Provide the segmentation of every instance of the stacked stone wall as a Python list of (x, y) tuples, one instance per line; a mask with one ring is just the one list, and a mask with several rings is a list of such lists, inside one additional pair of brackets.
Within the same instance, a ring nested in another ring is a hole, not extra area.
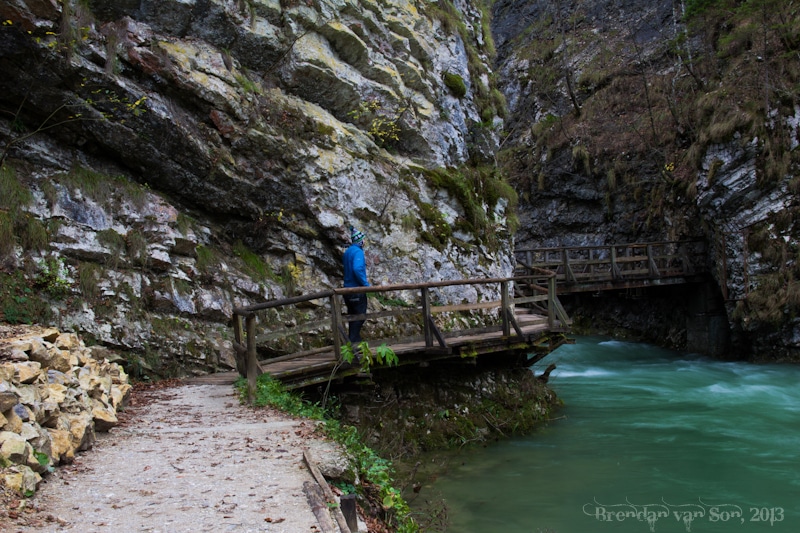
[(86, 346), (75, 334), (62, 332), (55, 328), (0, 325), (0, 468), (0, 482), (23, 494), (31, 494), (45, 475), (57, 465), (72, 462), (76, 453), (91, 448), (96, 438), (96, 432), (105, 432), (118, 424), (117, 412), (125, 408), (132, 390), (127, 375), (119, 364), (109, 361), (110, 351), (104, 348)]

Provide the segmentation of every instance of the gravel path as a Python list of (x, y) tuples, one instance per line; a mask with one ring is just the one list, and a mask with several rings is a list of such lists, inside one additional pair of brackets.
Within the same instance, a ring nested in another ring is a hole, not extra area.
[(295, 420), (273, 410), (253, 410), (240, 406), (231, 384), (184, 384), (175, 387), (136, 392), (122, 424), (107, 434), (99, 434), (94, 449), (80, 455), (72, 465), (63, 466), (47, 477), (32, 501), (37, 511), (27, 525), (15, 524), (7, 531), (100, 532), (247, 532), (306, 533), (320, 530), (303, 490), (303, 482), (314, 480), (303, 462), (303, 447), (313, 446), (322, 455), (326, 446), (313, 432), (313, 422)]

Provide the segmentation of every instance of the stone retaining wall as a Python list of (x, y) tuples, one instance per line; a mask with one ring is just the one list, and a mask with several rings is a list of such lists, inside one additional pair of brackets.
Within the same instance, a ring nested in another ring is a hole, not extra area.
[(123, 369), (116, 363), (107, 361), (108, 349), (87, 346), (73, 333), (63, 333), (54, 328), (0, 325), (0, 468), (0, 482), (26, 495), (34, 492), (42, 477), (56, 465), (71, 462), (77, 452), (91, 448), (95, 440), (95, 431), (107, 431), (118, 423), (116, 412), (125, 407), (129, 398), (131, 386)]

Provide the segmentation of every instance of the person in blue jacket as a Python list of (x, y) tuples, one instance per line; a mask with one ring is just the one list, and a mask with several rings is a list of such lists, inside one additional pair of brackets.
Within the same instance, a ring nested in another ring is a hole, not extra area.
[[(365, 258), (363, 248), (365, 234), (351, 226), (351, 244), (345, 252), (343, 257), (344, 277), (344, 287), (369, 287), (366, 270)], [(365, 292), (358, 294), (350, 294), (343, 296), (347, 309), (347, 313), (351, 315), (367, 313), (367, 296)], [(364, 320), (349, 322), (349, 340), (355, 349), (362, 339), (360, 333)]]

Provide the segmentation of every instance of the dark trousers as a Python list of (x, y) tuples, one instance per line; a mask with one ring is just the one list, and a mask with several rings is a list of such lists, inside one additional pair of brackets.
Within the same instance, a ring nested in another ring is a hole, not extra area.
[[(367, 297), (365, 293), (360, 294), (355, 294), (345, 295), (344, 299), (346, 306), (348, 315), (354, 315), (365, 314), (367, 311)], [(360, 331), (365, 321), (363, 320), (349, 322), (349, 339), (355, 351), (358, 343), (362, 342)]]

